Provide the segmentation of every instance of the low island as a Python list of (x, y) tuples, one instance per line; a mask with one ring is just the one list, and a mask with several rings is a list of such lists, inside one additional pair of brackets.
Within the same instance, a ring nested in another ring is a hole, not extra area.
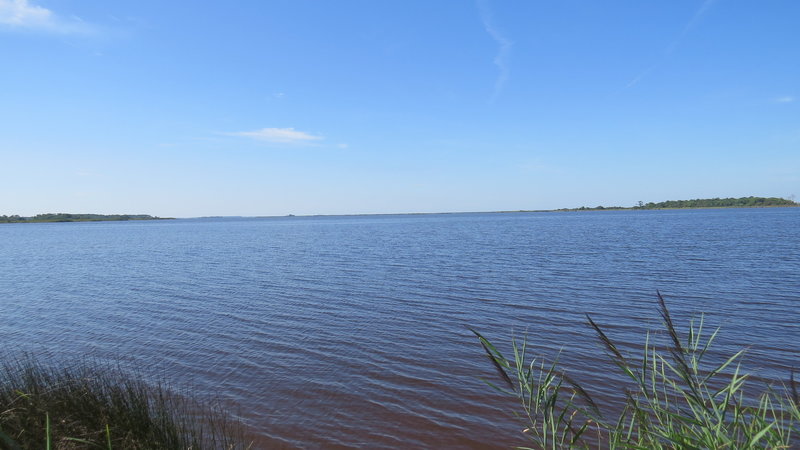
[(795, 207), (800, 206), (800, 204), (792, 200), (774, 197), (751, 197), (731, 198), (719, 198), (703, 199), (681, 200), (670, 200), (656, 203), (650, 202), (646, 203), (640, 202), (635, 206), (630, 207), (614, 206), (602, 206), (558, 209), (558, 211), (612, 210), (673, 209), (706, 208), (740, 208), (763, 207)]
[(88, 214), (52, 213), (47, 213), (28, 217), (16, 215), (7, 216), (5, 215), (0, 215), (0, 223), (33, 223), (56, 222), (84, 222), (107, 221), (155, 220), (163, 220), (167, 219), (143, 214), (133, 215), (126, 214), (116, 215)]

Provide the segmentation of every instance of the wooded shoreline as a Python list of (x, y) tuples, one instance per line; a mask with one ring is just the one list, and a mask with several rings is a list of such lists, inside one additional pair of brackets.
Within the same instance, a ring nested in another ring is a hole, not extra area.
[(125, 214), (121, 215), (82, 214), (58, 213), (47, 213), (45, 214), (39, 214), (35, 216), (25, 217), (16, 215), (8, 216), (4, 215), (0, 216), (0, 223), (37, 223), (60, 222), (83, 222), (106, 221), (120, 221), (143, 220), (166, 220), (169, 218), (164, 218), (142, 214), (138, 215), (129, 215)]
[(795, 207), (800, 206), (800, 204), (792, 200), (774, 197), (751, 197), (731, 198), (722, 198), (679, 200), (670, 200), (656, 203), (652, 202), (644, 203), (640, 201), (637, 205), (631, 207), (613, 206), (602, 206), (590, 207), (582, 206), (578, 208), (566, 208), (555, 210), (558, 211), (608, 210), (637, 210), (644, 209), (648, 210), (659, 209), (696, 209), (719, 208), (786, 207)]

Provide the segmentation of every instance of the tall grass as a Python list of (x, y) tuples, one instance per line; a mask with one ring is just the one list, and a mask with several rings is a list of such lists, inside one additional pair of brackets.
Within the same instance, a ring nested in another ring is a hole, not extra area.
[(663, 298), (658, 292), (658, 305), (668, 343), (665, 347), (653, 345), (649, 332), (644, 341), (642, 354), (636, 358), (623, 354), (615, 343), (588, 314), (587, 320), (608, 356), (627, 381), (619, 390), (623, 407), (617, 415), (604, 414), (591, 398), (590, 391), (572, 380), (559, 366), (558, 360), (549, 364), (531, 357), (526, 339), (512, 341), (513, 359), (506, 359), (490, 341), (473, 329), (503, 383), (488, 383), (494, 388), (517, 398), (522, 411), (519, 415), (525, 423), (525, 435), (537, 448), (546, 449), (595, 447), (617, 449), (701, 448), (708, 449), (792, 448), (800, 444), (800, 399), (794, 373), (789, 374), (787, 385), (778, 383), (754, 394), (745, 390), (748, 375), (741, 371), (742, 350), (718, 362), (709, 361), (708, 353), (720, 329), (707, 334), (702, 318), (691, 321), (683, 336), (674, 323)]
[(46, 366), (28, 355), (18, 358), (6, 358), (0, 365), (0, 448), (17, 449), (82, 449), (91, 448), (114, 449), (230, 449), (246, 448), (242, 426), (218, 408), (202, 404), (191, 397), (176, 395), (163, 385), (150, 385), (137, 376), (131, 376), (120, 368), (85, 362), (65, 367)]

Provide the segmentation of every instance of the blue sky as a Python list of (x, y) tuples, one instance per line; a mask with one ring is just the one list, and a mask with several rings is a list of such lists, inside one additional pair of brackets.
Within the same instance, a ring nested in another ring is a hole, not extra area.
[(638, 201), (757, 195), (787, 197), (800, 193), (800, 2), (712, 0), (640, 1), (302, 1), (0, 0), (0, 175), (3, 181), (0, 214), (28, 215), (46, 212), (140, 213), (164, 216), (326, 214), (513, 210), (605, 205), (631, 206)]

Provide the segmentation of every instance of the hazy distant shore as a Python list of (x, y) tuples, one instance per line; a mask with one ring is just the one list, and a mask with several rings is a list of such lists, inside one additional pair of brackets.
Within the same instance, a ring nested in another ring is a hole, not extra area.
[[(433, 212), (366, 213), (344, 214), (320, 214), (272, 216), (211, 216), (187, 217), (187, 219), (240, 218), (282, 218), (305, 217), (350, 217), (375, 216), (463, 214), (490, 213), (518, 213), (596, 211), (645, 210), (707, 209), (748, 208), (798, 207), (800, 204), (792, 200), (774, 197), (741, 197), (741, 198), (674, 200), (655, 203), (651, 202), (645, 203), (641, 202), (637, 205), (629, 207), (617, 206), (604, 206), (548, 209), (479, 211)], [(48, 213), (29, 217), (17, 216), (0, 216), (0, 223), (27, 223), (72, 222), (122, 221), (143, 220), (171, 220), (176, 219), (171, 217), (160, 217), (148, 215), (111, 215), (89, 214)]]
[[(373, 216), (412, 215), (472, 214), (481, 213), (495, 213), (499, 214), (518, 213), (551, 212), (598, 211), (643, 210), (707, 209), (761, 208), (788, 207), (799, 207), (800, 203), (785, 199), (773, 197), (768, 198), (762, 197), (742, 197), (742, 198), (677, 200), (655, 203), (651, 202), (629, 207), (617, 206), (604, 206), (549, 209), (478, 211), (432, 212), (373, 213), (343, 214), (322, 214), (274, 216), (254, 216), (254, 218), (325, 217), (335, 216), (346, 217)], [(210, 218), (222, 216), (207, 216), (201, 218)]]

